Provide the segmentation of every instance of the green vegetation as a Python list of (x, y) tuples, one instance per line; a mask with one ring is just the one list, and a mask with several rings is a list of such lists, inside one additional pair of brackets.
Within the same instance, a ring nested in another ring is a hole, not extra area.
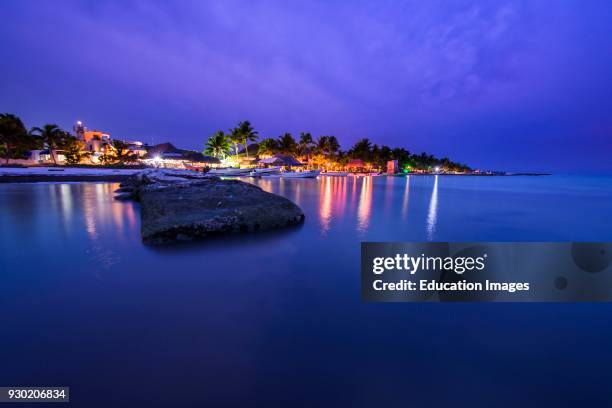
[(8, 164), (9, 159), (21, 159), (26, 157), (27, 153), (37, 147), (37, 140), (28, 132), (23, 123), (17, 116), (7, 113), (2, 113), (0, 116), (0, 154)]
[[(81, 164), (83, 159), (92, 156), (92, 152), (88, 151), (84, 142), (55, 124), (46, 124), (41, 127), (33, 127), (29, 132), (20, 119), (14, 115), (6, 113), (0, 115), (0, 154), (8, 164), (9, 159), (22, 159), (27, 158), (27, 153), (32, 150), (47, 149), (50, 157), (54, 164), (58, 165), (58, 151), (64, 155), (66, 164), (74, 165)], [(129, 163), (137, 162), (138, 156), (131, 151), (128, 143), (118, 140), (114, 140), (109, 144), (104, 144), (104, 153), (99, 159), (101, 164), (119, 166)], [(101, 140), (96, 135), (93, 140)]]
[(289, 155), (293, 155), (297, 153), (297, 149), (298, 145), (296, 141), (290, 133), (285, 133), (279, 137), (278, 142), (278, 146), (277, 151), (272, 153), (280, 153)]
[(125, 142), (118, 140), (113, 140), (111, 145), (106, 147), (106, 152), (99, 159), (101, 163), (106, 165), (113, 164), (119, 164), (132, 163), (137, 162), (138, 156), (129, 150), (129, 144)]
[[(454, 162), (445, 157), (440, 159), (426, 153), (414, 154), (402, 147), (392, 147), (374, 144), (367, 138), (360, 139), (346, 151), (341, 150), (339, 142), (335, 136), (327, 135), (321, 136), (315, 140), (311, 133), (301, 132), (298, 142), (290, 133), (285, 133), (277, 138), (264, 138), (258, 144), (257, 154), (261, 156), (269, 156), (277, 153), (294, 156), (315, 167), (340, 168), (346, 165), (352, 160), (360, 160), (370, 168), (385, 169), (389, 160), (397, 160), (399, 168), (406, 172), (417, 171), (432, 171), (438, 167), (443, 171), (458, 172), (472, 171), (467, 165)], [(221, 158), (225, 158), (230, 150), (230, 144), (234, 145), (234, 152), (237, 157), (239, 145), (243, 145), (246, 157), (248, 157), (248, 142), (256, 142), (258, 133), (254, 130), (249, 121), (239, 122), (237, 127), (230, 129), (231, 135), (222, 137), (223, 132), (218, 132), (210, 137), (206, 145), (205, 153)], [(225, 156), (219, 157), (216, 146), (221, 146)]]
[(335, 136), (321, 136), (317, 141), (316, 146), (318, 153), (325, 155), (331, 158), (337, 156), (340, 151), (340, 144)]
[(85, 144), (70, 134), (65, 140), (63, 144), (63, 150), (67, 165), (68, 164), (73, 165), (81, 163), (82, 159), (90, 157), (92, 153), (85, 150)]
[(211, 156), (219, 159), (223, 159), (227, 157), (231, 150), (231, 146), (232, 142), (231, 136), (226, 135), (222, 130), (218, 130), (214, 135), (210, 137), (206, 143), (205, 148), (203, 154)]
[(244, 121), (239, 123), (237, 127), (232, 130), (232, 135), (236, 135), (238, 142), (244, 146), (245, 150), (246, 157), (248, 157), (248, 142), (255, 142), (258, 137), (258, 132), (254, 130), (249, 121)]
[(258, 146), (258, 154), (261, 155), (272, 155), (276, 152), (279, 151), (279, 145), (277, 139), (267, 138), (261, 141)]
[[(438, 168), (442, 171), (459, 172), (472, 171), (467, 165), (454, 162), (445, 157), (440, 159), (426, 153), (414, 154), (402, 147), (392, 147), (374, 144), (367, 138), (360, 139), (346, 151), (342, 150), (339, 142), (335, 136), (325, 135), (315, 138), (309, 132), (302, 132), (297, 141), (291, 133), (285, 133), (277, 138), (263, 138), (256, 146), (257, 155), (270, 156), (278, 153), (294, 156), (311, 167), (333, 169), (341, 169), (349, 165), (355, 167), (354, 162), (363, 163), (363, 167), (384, 170), (390, 160), (397, 160), (399, 168), (405, 172), (422, 171), (431, 171)], [(0, 117), (0, 156), (8, 163), (10, 159), (26, 159), (28, 151), (43, 148), (48, 149), (52, 161), (57, 165), (57, 151), (62, 151), (68, 164), (77, 164), (92, 154), (86, 151), (84, 143), (55, 124), (47, 124), (41, 127), (34, 127), (28, 132), (22, 121), (14, 114), (2, 113)], [(242, 121), (227, 134), (219, 130), (207, 140), (203, 153), (220, 159), (228, 158), (233, 146), (234, 155), (239, 157), (239, 146), (244, 147), (244, 156), (249, 157), (249, 145), (257, 142), (259, 135), (249, 121)], [(104, 153), (99, 159), (102, 164), (111, 165), (120, 165), (137, 162), (138, 158), (129, 148), (128, 143), (114, 139), (110, 145), (106, 145)]]
[(64, 146), (70, 135), (69, 133), (64, 131), (55, 124), (47, 124), (42, 127), (43, 128), (35, 127), (29, 132), (33, 137), (39, 139), (48, 150), (54, 164), (57, 165), (56, 151)]

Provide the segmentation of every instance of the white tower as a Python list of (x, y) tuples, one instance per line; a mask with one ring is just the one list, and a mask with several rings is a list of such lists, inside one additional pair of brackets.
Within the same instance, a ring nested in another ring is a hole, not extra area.
[(86, 127), (84, 125), (81, 121), (77, 121), (73, 127), (73, 129), (78, 139), (83, 141), (84, 139), (84, 132), (86, 131)]

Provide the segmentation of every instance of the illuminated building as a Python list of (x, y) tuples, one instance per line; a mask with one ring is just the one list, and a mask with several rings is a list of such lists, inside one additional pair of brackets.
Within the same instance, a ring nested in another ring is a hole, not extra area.
[(189, 150), (179, 149), (170, 143), (164, 143), (148, 147), (147, 152), (142, 158), (143, 163), (157, 167), (174, 168), (182, 169), (187, 168), (194, 170), (200, 169), (204, 167), (217, 167), (221, 164), (218, 159), (208, 156), (206, 156), (199, 152)]

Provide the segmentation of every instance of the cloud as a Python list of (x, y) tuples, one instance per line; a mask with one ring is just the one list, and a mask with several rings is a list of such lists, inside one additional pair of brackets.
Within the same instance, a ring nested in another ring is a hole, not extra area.
[[(183, 1), (170, 3), (153, 1), (9, 3), (5, 8), (9, 17), (0, 29), (0, 40), (9, 62), (0, 67), (0, 105), (4, 110), (19, 111), (29, 123), (52, 119), (67, 126), (79, 116), (116, 133), (178, 138), (188, 147), (198, 147), (205, 135), (230, 126), (237, 120), (248, 118), (267, 136), (309, 130), (317, 134), (335, 133), (345, 146), (366, 135), (380, 143), (403, 144), (414, 150), (426, 150), (490, 167), (510, 161), (512, 152), (531, 144), (535, 122), (541, 138), (591, 128), (594, 121), (604, 121), (603, 97), (611, 82), (605, 74), (612, 64), (604, 51), (611, 46), (604, 11), (611, 7), (604, 2), (564, 3), (556, 6), (515, 0), (487, 1), (307, 2), (250, 2), (229, 0), (222, 2)], [(478, 146), (498, 137), (500, 149), (480, 153), (456, 141), (471, 140)], [(502, 123), (521, 132), (502, 131), (491, 123)], [(541, 153), (534, 143), (534, 157)]]

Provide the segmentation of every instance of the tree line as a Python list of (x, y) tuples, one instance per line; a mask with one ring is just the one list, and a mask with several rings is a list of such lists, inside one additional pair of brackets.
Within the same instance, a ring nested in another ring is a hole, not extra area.
[[(262, 155), (284, 154), (302, 157), (315, 166), (322, 167), (329, 163), (342, 166), (347, 164), (352, 160), (358, 159), (375, 167), (385, 169), (389, 160), (397, 160), (400, 168), (408, 170), (430, 170), (436, 166), (448, 171), (462, 172), (471, 170), (468, 165), (451, 161), (448, 157), (438, 158), (426, 153), (414, 154), (405, 148), (374, 144), (367, 138), (361, 139), (346, 151), (341, 149), (338, 139), (334, 136), (324, 135), (315, 139), (310, 132), (301, 132), (297, 139), (289, 133), (285, 133), (276, 138), (262, 138), (257, 145), (257, 154)], [(249, 121), (243, 121), (226, 133), (221, 130), (212, 135), (205, 144), (204, 154), (223, 159), (233, 154), (237, 156), (242, 145), (245, 157), (249, 156), (249, 143), (258, 142), (258, 133), (252, 126)]]
[[(285, 133), (276, 138), (264, 138), (259, 141), (259, 134), (249, 121), (241, 121), (236, 127), (229, 129), (227, 133), (220, 130), (210, 137), (206, 143), (204, 153), (220, 159), (233, 155), (243, 154), (248, 158), (250, 153), (249, 145), (258, 142), (256, 151), (257, 155), (272, 155), (277, 153), (301, 157), (314, 166), (324, 167), (330, 164), (342, 166), (356, 159), (382, 169), (386, 167), (388, 161), (396, 159), (401, 169), (428, 170), (438, 166), (449, 171), (467, 171), (471, 170), (467, 165), (454, 162), (447, 158), (437, 158), (426, 153), (414, 154), (404, 148), (374, 144), (366, 138), (360, 140), (347, 150), (342, 150), (339, 141), (335, 136), (325, 135), (315, 139), (311, 133), (302, 132), (297, 139), (289, 133)], [(68, 164), (76, 164), (91, 156), (92, 152), (87, 151), (83, 142), (67, 131), (54, 124), (47, 124), (41, 127), (34, 127), (28, 130), (18, 116), (3, 112), (0, 116), (0, 156), (8, 163), (10, 159), (22, 159), (27, 157), (29, 150), (48, 149), (52, 161), (57, 165), (57, 151), (61, 150)], [(122, 164), (136, 161), (138, 157), (130, 151), (127, 143), (119, 140), (113, 140), (98, 159), (103, 164)], [(239, 153), (242, 146), (243, 153)]]
[[(32, 150), (48, 149), (52, 162), (57, 165), (57, 151), (62, 151), (67, 164), (76, 164), (91, 156), (92, 152), (87, 151), (84, 142), (80, 140), (69, 132), (62, 129), (55, 124), (47, 124), (41, 127), (34, 127), (28, 130), (20, 118), (15, 115), (7, 113), (0, 113), (0, 155), (7, 165), (10, 159), (23, 159), (28, 157), (28, 153)], [(129, 151), (127, 143), (119, 140), (113, 140), (103, 154), (98, 159), (103, 164), (119, 164), (136, 161), (137, 156)]]

